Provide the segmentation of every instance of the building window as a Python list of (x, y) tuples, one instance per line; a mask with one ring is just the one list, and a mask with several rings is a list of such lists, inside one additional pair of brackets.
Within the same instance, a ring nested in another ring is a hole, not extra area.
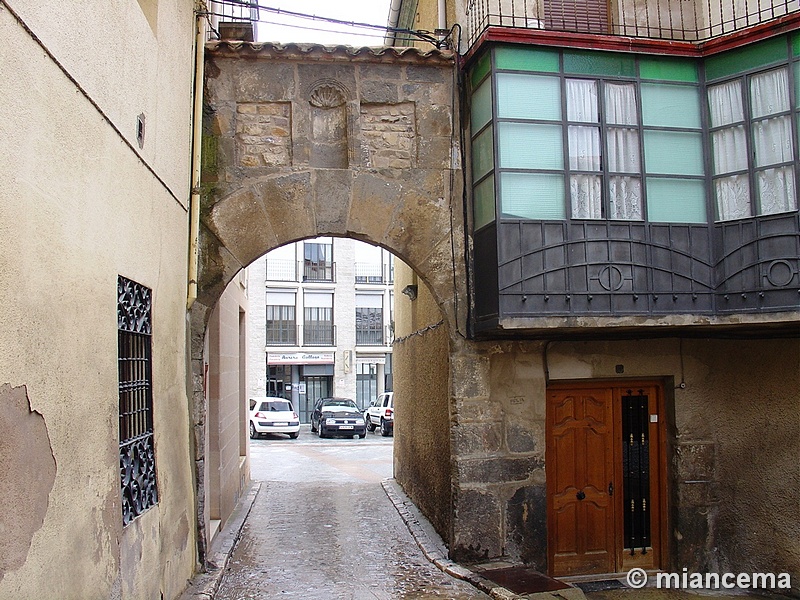
[(473, 214), (476, 229), (493, 222), (496, 214), (505, 220), (606, 220), (681, 223), (705, 223), (708, 219), (706, 204), (706, 176), (701, 108), (701, 85), (697, 63), (683, 59), (654, 59), (595, 52), (513, 48), (502, 46), (493, 49), (494, 71), (484, 75), (486, 68), (474, 67), (471, 115), (473, 171)]
[(303, 344), (309, 346), (335, 346), (335, 327), (333, 321), (333, 293), (305, 293), (304, 298), (304, 325)]
[(356, 404), (363, 409), (369, 406), (370, 402), (377, 396), (377, 366), (375, 363), (357, 362), (356, 369)]
[(304, 281), (334, 281), (334, 264), (332, 260), (332, 243), (306, 242), (304, 245)]
[(797, 208), (794, 165), (794, 152), (788, 68), (784, 67), (709, 86), (708, 97), (712, 143), (714, 189), (718, 220), (722, 221), (791, 211)]
[(120, 276), (118, 280), (118, 365), (119, 387), (119, 432), (120, 466), (123, 526), (127, 524), (158, 502), (153, 430), (152, 367), (152, 325), (151, 314), (152, 292), (146, 287)]
[(358, 294), (356, 297), (356, 312), (355, 316), (356, 324), (356, 345), (383, 345), (384, 341), (383, 330), (383, 310), (382, 308), (383, 296), (375, 294)]
[(266, 296), (266, 345), (297, 345), (296, 323), (295, 292), (273, 292), (267, 291)]

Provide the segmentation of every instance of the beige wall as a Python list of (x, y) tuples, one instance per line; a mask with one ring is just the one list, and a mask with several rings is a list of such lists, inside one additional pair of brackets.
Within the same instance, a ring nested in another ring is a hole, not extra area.
[[(444, 539), (450, 539), (451, 515), (450, 396), (449, 351), (448, 327), (442, 322), (443, 314), (434, 301), (427, 287), (408, 266), (396, 259), (395, 266), (395, 341), (393, 349), (393, 374), (395, 417), (394, 446), (394, 476), (406, 493), (426, 516)], [(418, 295), (414, 301), (401, 292), (408, 285), (417, 285)]]
[[(0, 495), (0, 529), (4, 555), (15, 557), (0, 568), (0, 598), (175, 598), (195, 568), (195, 514), (186, 383), (186, 253), (193, 30), (192, 1), (161, 2), (155, 32), (136, 3), (112, 4), (96, 2), (76, 10), (71, 3), (9, 1), (5, 4), (20, 15), (24, 28), (5, 6), (0, 11), (2, 82), (0, 86), (0, 137), (3, 141), (0, 175), (4, 183), (0, 212), (0, 387), (27, 395), (15, 420), (4, 420), (0, 426), (0, 475), (6, 493)], [(153, 407), (159, 503), (123, 529), (122, 525), (119, 461), (116, 286), (119, 274), (153, 289)], [(41, 424), (28, 439), (8, 434), (30, 418)], [(137, 115), (144, 113), (147, 126), (143, 150), (135, 141)], [(8, 505), (23, 500), (36, 514), (15, 519)], [(20, 446), (7, 452), (10, 439)]]
[(249, 446), (247, 441), (246, 334), (246, 316), (248, 305), (244, 275), (240, 273), (227, 287), (212, 313), (207, 332), (206, 358), (208, 369), (207, 386), (207, 429), (205, 457), (205, 507), (204, 516), (207, 539), (211, 540), (218, 528), (224, 526), (249, 480)]

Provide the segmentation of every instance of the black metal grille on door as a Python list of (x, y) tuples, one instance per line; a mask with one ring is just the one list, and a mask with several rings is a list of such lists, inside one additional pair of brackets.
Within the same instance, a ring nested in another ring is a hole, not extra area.
[(622, 425), (624, 521), (625, 548), (630, 550), (632, 556), (638, 548), (645, 554), (651, 543), (650, 505), (649, 416), (648, 397), (640, 389), (635, 396), (632, 390), (628, 390), (622, 398)]

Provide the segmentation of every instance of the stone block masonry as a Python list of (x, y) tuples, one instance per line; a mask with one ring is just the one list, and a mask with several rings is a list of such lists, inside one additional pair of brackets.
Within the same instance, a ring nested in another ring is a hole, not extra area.
[(272, 103), (246, 103), (237, 105), (236, 139), (239, 164), (246, 167), (279, 166), (287, 166), (291, 164), (291, 104), (284, 102), (274, 102)]

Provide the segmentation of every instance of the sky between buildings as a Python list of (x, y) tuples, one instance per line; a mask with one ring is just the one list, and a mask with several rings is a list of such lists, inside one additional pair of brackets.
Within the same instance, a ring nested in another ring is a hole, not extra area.
[[(320, 20), (304, 19), (261, 10), (258, 27), (258, 41), (287, 43), (291, 42), (314, 43), (330, 45), (343, 44), (353, 46), (379, 46), (384, 44), (385, 30), (352, 27)], [(282, 10), (350, 22), (363, 23), (385, 27), (387, 23), (391, 0), (260, 0), (260, 5)]]

